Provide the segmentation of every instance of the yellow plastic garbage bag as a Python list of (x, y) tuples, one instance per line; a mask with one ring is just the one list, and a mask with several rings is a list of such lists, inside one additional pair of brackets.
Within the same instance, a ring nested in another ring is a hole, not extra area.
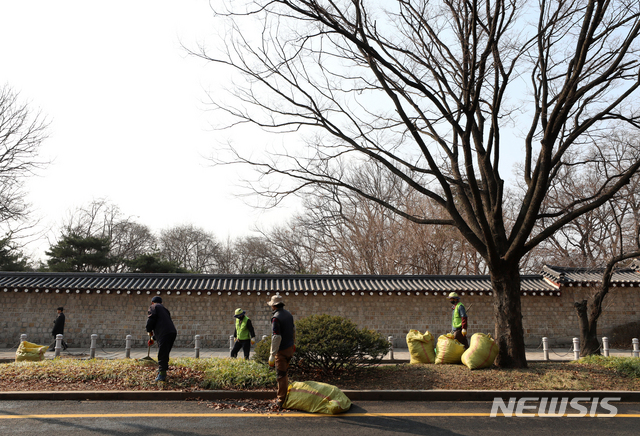
[(19, 346), (16, 352), (15, 362), (26, 361), (40, 361), (44, 360), (44, 355), (48, 347), (47, 345), (43, 346), (31, 343), (26, 341), (22, 341)]
[(283, 406), (286, 409), (292, 409), (305, 411), (313, 413), (336, 414), (346, 412), (351, 406), (351, 401), (340, 389), (332, 385), (319, 382), (308, 381), (306, 382), (294, 382), (289, 385), (287, 397)]
[(406, 337), (406, 340), (410, 355), (410, 364), (432, 364), (435, 362), (434, 339), (432, 335), (427, 331), (423, 334), (417, 330), (411, 329)]
[(465, 350), (463, 345), (455, 339), (453, 335), (449, 333), (450, 334), (442, 335), (438, 338), (437, 345), (437, 352), (435, 362), (437, 364), (457, 364), (461, 363), (461, 357)]
[(467, 366), (470, 370), (490, 367), (494, 362), (498, 353), (498, 347), (490, 334), (476, 333), (471, 337), (469, 348), (463, 354), (461, 359), (463, 364)]

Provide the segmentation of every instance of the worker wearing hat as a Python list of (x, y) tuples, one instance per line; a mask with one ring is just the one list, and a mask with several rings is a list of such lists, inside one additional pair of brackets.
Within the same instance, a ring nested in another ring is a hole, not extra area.
[(253, 327), (251, 321), (244, 310), (240, 308), (236, 308), (234, 316), (235, 320), (234, 338), (235, 342), (230, 355), (232, 358), (236, 358), (240, 349), (243, 349), (245, 361), (249, 359), (251, 345), (255, 344), (255, 332)]
[(467, 313), (464, 304), (460, 302), (460, 296), (455, 292), (451, 292), (447, 297), (452, 305), (452, 333), (457, 341), (464, 345), (465, 349), (469, 348), (469, 343), (466, 337), (467, 333)]
[(159, 348), (158, 353), (158, 373), (155, 381), (160, 382), (166, 381), (170, 353), (177, 335), (177, 331), (172, 320), (169, 310), (164, 307), (160, 296), (154, 296), (151, 301), (152, 303), (148, 310), (148, 317), (146, 325), (146, 330), (151, 338), (157, 340)]
[(269, 361), (269, 365), (276, 368), (277, 390), (277, 404), (278, 408), (282, 408), (287, 396), (288, 390), (288, 377), (287, 373), (290, 363), (295, 351), (295, 326), (293, 317), (289, 311), (285, 310), (283, 301), (281, 295), (274, 295), (267, 303), (273, 311), (271, 320), (272, 326), (272, 337)]

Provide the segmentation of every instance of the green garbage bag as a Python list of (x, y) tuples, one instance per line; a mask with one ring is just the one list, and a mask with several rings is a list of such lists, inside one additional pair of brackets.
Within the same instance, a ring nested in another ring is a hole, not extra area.
[(286, 409), (292, 409), (305, 411), (313, 413), (336, 414), (346, 412), (351, 406), (351, 400), (338, 388), (329, 384), (318, 382), (309, 381), (305, 382), (294, 382), (289, 385), (287, 397), (283, 406)]
[(15, 362), (26, 361), (40, 361), (44, 360), (44, 355), (48, 347), (47, 345), (43, 346), (32, 343), (26, 341), (22, 341), (19, 346), (16, 352)]

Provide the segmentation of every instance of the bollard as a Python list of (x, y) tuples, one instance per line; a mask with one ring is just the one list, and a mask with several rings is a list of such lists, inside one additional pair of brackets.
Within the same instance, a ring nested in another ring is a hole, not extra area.
[(609, 341), (608, 337), (603, 337), (602, 340), (602, 344), (603, 354), (605, 357), (609, 357)]
[(92, 334), (91, 337), (90, 354), (90, 358), (93, 359), (95, 358), (96, 348), (96, 344), (98, 336), (97, 334)]
[(638, 338), (634, 338), (632, 339), (633, 351), (633, 357), (640, 357), (640, 342)]
[(27, 339), (27, 334), (21, 334), (20, 339), (20, 341), (21, 343), (26, 341)]
[(389, 355), (390, 360), (394, 360), (393, 340), (393, 336), (389, 336), (388, 339), (388, 341), (390, 345), (390, 350)]
[(127, 335), (126, 338), (125, 354), (125, 358), (130, 358), (131, 352), (131, 347), (132, 335)]
[(199, 359), (200, 351), (200, 344), (201, 336), (199, 335), (195, 335), (195, 358), (198, 359)]
[(233, 349), (234, 345), (234, 336), (232, 335), (230, 335), (229, 338), (230, 345), (229, 346), (230, 352)]
[(543, 356), (544, 360), (548, 361), (549, 359), (549, 354), (548, 339), (547, 337), (543, 337), (542, 339), (543, 351)]
[(573, 346), (574, 356), (574, 360), (579, 360), (580, 356), (579, 339), (580, 338), (573, 338)]
[(54, 358), (59, 357), (62, 349), (63, 334), (57, 334), (56, 337), (55, 354)]

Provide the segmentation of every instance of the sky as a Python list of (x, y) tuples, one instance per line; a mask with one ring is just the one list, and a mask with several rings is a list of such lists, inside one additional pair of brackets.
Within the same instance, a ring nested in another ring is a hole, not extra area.
[[(52, 162), (27, 182), (28, 201), (40, 222), (38, 230), (42, 236), (30, 244), (28, 251), (40, 257), (59, 234), (59, 225), (68, 213), (97, 199), (104, 199), (118, 206), (123, 213), (156, 232), (176, 225), (193, 224), (223, 239), (250, 234), (257, 225), (265, 228), (286, 220), (293, 212), (288, 207), (267, 211), (250, 206), (255, 200), (237, 197), (243, 177), (242, 168), (213, 166), (207, 158), (219, 144), (220, 133), (212, 130), (206, 102), (208, 90), (215, 90), (221, 80), (213, 65), (189, 55), (183, 46), (195, 49), (201, 41), (208, 41), (215, 32), (213, 15), (208, 1), (185, 0), (177, 1), (64, 1), (38, 0), (20, 1), (0, 0), (0, 84), (8, 84), (35, 111), (41, 111), (50, 122), (49, 137), (42, 145), (41, 157)], [(256, 138), (245, 137), (237, 140), (250, 141)]]

